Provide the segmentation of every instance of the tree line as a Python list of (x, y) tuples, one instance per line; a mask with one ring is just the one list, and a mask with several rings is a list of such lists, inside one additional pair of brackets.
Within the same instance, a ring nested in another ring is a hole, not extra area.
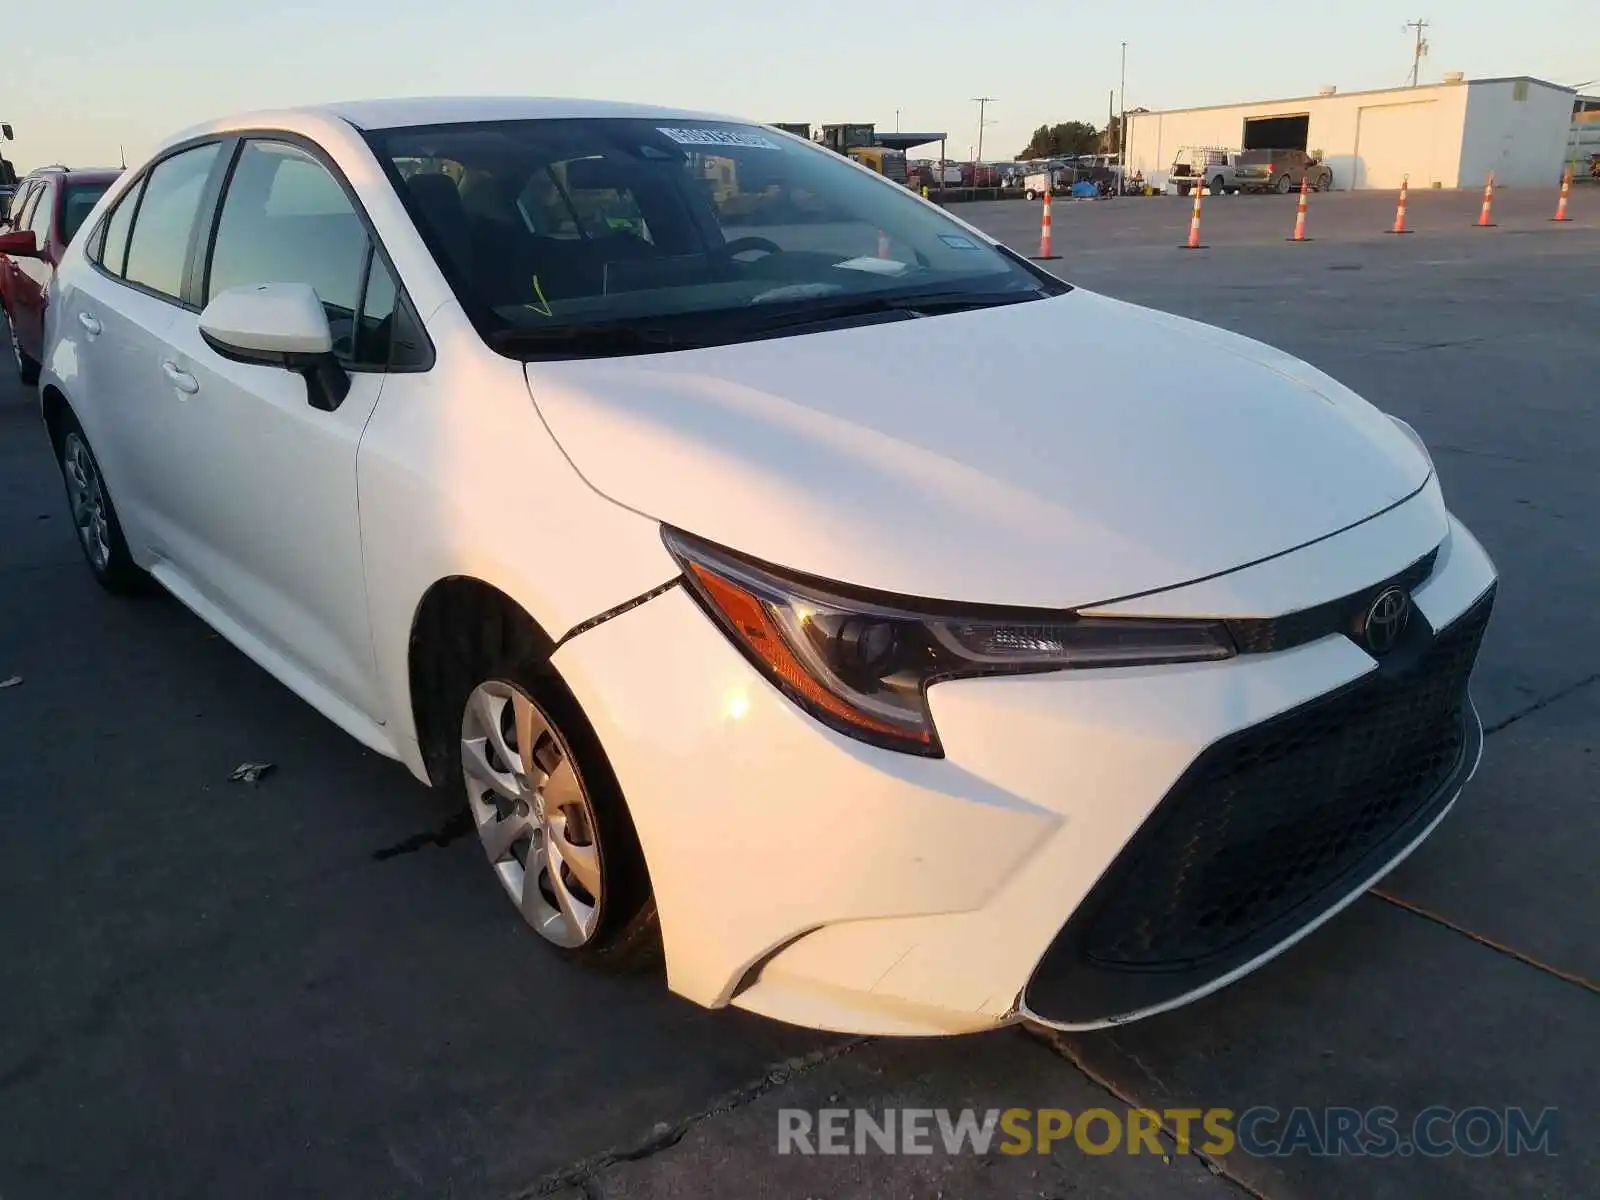
[(1116, 153), (1118, 148), (1118, 120), (1114, 117), (1103, 130), (1090, 123), (1082, 121), (1071, 121), (1038, 127), (1033, 133), (1028, 143), (1014, 158), (1019, 161), (1055, 157), (1067, 157), (1100, 153)]

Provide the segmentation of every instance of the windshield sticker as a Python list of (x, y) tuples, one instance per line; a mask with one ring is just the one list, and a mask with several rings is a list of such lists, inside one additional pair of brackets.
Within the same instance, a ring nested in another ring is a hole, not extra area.
[(979, 247), (970, 239), (964, 236), (948, 234), (940, 234), (939, 237), (942, 242), (954, 249), (975, 250)]
[(777, 143), (759, 134), (720, 129), (677, 127), (658, 127), (658, 131), (677, 143), (690, 146), (724, 146), (776, 150), (782, 149)]

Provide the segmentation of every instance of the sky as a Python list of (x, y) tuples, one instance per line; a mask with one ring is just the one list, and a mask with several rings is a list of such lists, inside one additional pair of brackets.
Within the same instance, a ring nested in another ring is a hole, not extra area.
[(1040, 124), (1081, 119), (1103, 126), (1127, 41), (1126, 105), (1154, 109), (1309, 95), (1325, 84), (1347, 91), (1399, 86), (1409, 78), (1413, 34), (1403, 24), (1420, 16), (1430, 19), (1423, 82), (1457, 69), (1471, 78), (1526, 74), (1568, 86), (1600, 78), (1600, 34), (1591, 5), (1574, 0), (1453, 0), (1406, 10), (1384, 0), (1323, 4), (1292, 0), (1156, 0), (1117, 4), (1000, 0), (809, 0), (803, 3), (609, 0), (438, 0), (425, 6), (398, 0), (266, 0), (70, 0), (71, 19), (26, 26), (45, 35), (24, 48), (9, 30), (0, 52), (0, 117), (17, 130), (4, 152), (22, 172), (42, 164), (116, 165), (120, 144), (132, 166), (165, 137), (191, 124), (242, 110), (382, 96), (508, 94), (619, 99), (711, 110), (763, 121), (870, 121), (888, 129), (949, 132), (949, 157), (968, 158), (978, 138), (978, 96), (992, 96), (982, 142), (985, 159), (1011, 158)]

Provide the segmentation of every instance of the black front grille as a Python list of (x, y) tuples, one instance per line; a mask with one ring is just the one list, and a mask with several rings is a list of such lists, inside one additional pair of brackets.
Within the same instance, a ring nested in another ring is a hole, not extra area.
[(1230, 619), (1227, 624), (1240, 654), (1267, 653), (1287, 649), (1336, 633), (1356, 638), (1373, 601), (1388, 588), (1397, 586), (1410, 594), (1431, 576), (1439, 552), (1435, 549), (1396, 575), (1346, 596), (1306, 609), (1274, 618)]
[(1060, 1020), (1081, 1020), (1085, 1006), (1097, 1009), (1096, 1018), (1144, 1008), (1193, 990), (1263, 953), (1342, 898), (1419, 832), (1450, 799), (1477, 751), (1478, 727), (1467, 706), (1467, 684), (1492, 607), (1491, 591), (1436, 637), (1415, 613), (1416, 628), (1378, 669), (1346, 687), (1214, 744), (1193, 763), (1091, 892), (1048, 951), (1027, 992), (1034, 1013)]

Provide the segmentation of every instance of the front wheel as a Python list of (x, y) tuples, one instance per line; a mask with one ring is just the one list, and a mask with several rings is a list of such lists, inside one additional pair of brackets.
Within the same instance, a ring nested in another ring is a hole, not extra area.
[(625, 972), (654, 964), (660, 955), (659, 929), (645, 865), (632, 822), (599, 743), (566, 686), (546, 667), (507, 664), (490, 672), (467, 696), (461, 721), (460, 762), (470, 814), (486, 856), (503, 892), (533, 931), (567, 957)]
[(1331, 192), (1333, 189), (1333, 175), (1330, 169), (1324, 171), (1319, 178), (1317, 188), (1318, 192)]
[(1294, 185), (1287, 174), (1282, 174), (1278, 176), (1276, 183), (1276, 191), (1280, 194), (1287, 194), (1293, 190)]

